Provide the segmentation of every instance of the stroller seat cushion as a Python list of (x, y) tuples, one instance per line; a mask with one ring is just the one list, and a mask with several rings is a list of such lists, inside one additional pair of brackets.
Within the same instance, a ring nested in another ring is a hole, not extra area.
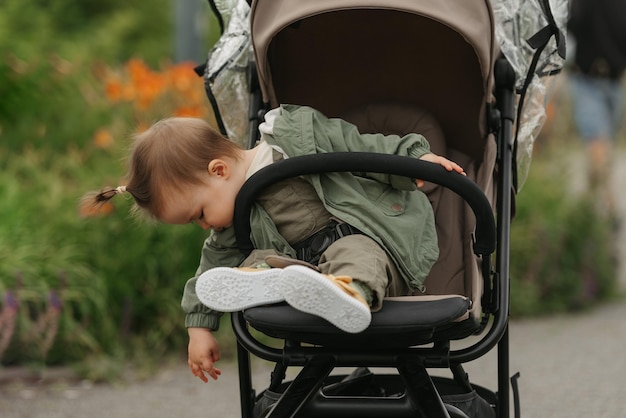
[(341, 117), (357, 126), (361, 133), (381, 133), (387, 135), (393, 134), (403, 136), (413, 132), (423, 135), (428, 141), (432, 152), (439, 155), (446, 155), (446, 143), (442, 129), (434, 116), (426, 110), (416, 106), (390, 102), (388, 103), (369, 103), (346, 112)]
[[(370, 103), (346, 112), (340, 117), (357, 126), (361, 133), (381, 133), (385, 135), (397, 135), (402, 136), (412, 133), (418, 133), (426, 138), (432, 152), (438, 155), (449, 155), (444, 134), (438, 122), (432, 113), (417, 106), (390, 102), (388, 103)], [(427, 195), (440, 186), (427, 182), (421, 189)]]
[[(246, 321), (254, 328), (272, 337), (328, 346), (348, 346), (353, 347), (364, 346), (370, 348), (374, 345), (385, 348), (424, 344), (431, 341), (437, 332), (452, 329), (461, 334), (459, 339), (471, 334), (477, 324), (467, 316), (471, 303), (468, 298), (456, 295), (449, 295), (444, 297), (423, 297), (421, 301), (415, 302), (421, 297), (391, 298), (385, 299), (382, 309), (373, 314), (370, 326), (363, 332), (356, 334), (349, 334), (340, 330), (321, 318), (297, 310), (285, 304), (272, 305), (247, 309), (243, 314)], [(458, 325), (468, 321), (467, 327)]]

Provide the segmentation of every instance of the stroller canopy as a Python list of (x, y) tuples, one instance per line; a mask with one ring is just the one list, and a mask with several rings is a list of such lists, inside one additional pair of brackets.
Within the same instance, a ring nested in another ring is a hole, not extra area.
[[(444, 24), (462, 35), (468, 44), (473, 48), (480, 66), (486, 90), (491, 76), (495, 46), (494, 37), (493, 17), (485, 0), (457, 2), (452, 0), (426, 1), (401, 0), (326, 0), (311, 2), (297, 2), (286, 0), (273, 0), (269, 1), (256, 1), (253, 6), (251, 18), (251, 30), (261, 85), (266, 101), (270, 101), (274, 96), (274, 92), (268, 52), (272, 40), (283, 30), (294, 23), (325, 13), (373, 9), (394, 11), (413, 14), (418, 24), (418, 16), (424, 16)], [(343, 65), (352, 66), (354, 72), (363, 70), (362, 65), (367, 65), (376, 60), (382, 51), (370, 48), (370, 57), (357, 57), (359, 61), (352, 63), (343, 61)], [(412, 53), (412, 49), (425, 39), (405, 39), (397, 38), (396, 42), (403, 43), (407, 55)], [(344, 33), (345, 29), (338, 27), (325, 27), (319, 29), (330, 39), (336, 33)], [(375, 25), (363, 28), (365, 32), (371, 33), (373, 38), (385, 36)], [(394, 63), (401, 65), (406, 56), (400, 56), (395, 58)], [(426, 42), (436, 46), (441, 40), (429, 38)], [(355, 27), (364, 27), (367, 22), (354, 22)], [(310, 52), (302, 48), (299, 52), (303, 57)], [(302, 58), (294, 56), (287, 59), (297, 60)], [(351, 23), (344, 20), (344, 25)], [(334, 70), (329, 68), (330, 74)], [(288, 58), (282, 55), (281, 59)]]
[[(449, 0), (320, 0), (314, 1), (254, 0), (252, 13), (246, 0), (209, 0), (221, 24), (223, 34), (209, 53), (205, 73), (207, 88), (221, 131), (235, 141), (245, 146), (249, 135), (248, 111), (250, 79), (246, 72), (251, 63), (258, 67), (264, 101), (272, 105), (290, 100), (280, 94), (295, 86), (314, 93), (318, 87), (311, 83), (311, 72), (318, 72), (317, 80), (326, 76), (333, 91), (319, 91), (318, 96), (325, 94), (334, 101), (323, 106), (314, 101), (304, 103), (301, 95), (294, 103), (313, 105), (331, 116), (342, 116), (341, 111), (369, 97), (369, 102), (386, 99), (417, 104), (432, 97), (406, 97), (412, 94), (444, 97), (445, 106), (454, 106), (453, 113), (465, 111), (464, 106), (482, 108), (490, 101), (492, 64), (498, 49), (508, 60), (516, 72), (518, 93), (528, 84), (525, 104), (519, 108), (518, 131), (515, 138), (520, 186), (525, 178), (531, 160), (534, 141), (545, 119), (545, 108), (549, 95), (549, 80), (562, 68), (565, 51), (565, 24), (568, 14), (568, 0), (466, 0), (461, 2)], [(319, 22), (315, 38), (300, 46), (295, 39), (291, 41), (292, 50), (280, 50), (287, 46), (283, 40), (299, 25), (308, 25)], [(382, 29), (379, 21), (367, 16), (374, 9), (396, 16), (405, 15), (391, 31)], [(483, 112), (474, 109), (467, 115), (463, 124), (475, 135), (484, 123)], [(399, 84), (384, 97), (380, 92), (395, 80), (400, 80), (409, 74), (430, 88), (420, 92), (413, 83)], [(314, 51), (318, 39), (331, 47), (342, 41), (344, 46), (332, 56), (328, 50)], [(444, 78), (446, 66), (454, 70), (462, 69), (462, 79), (449, 79), (443, 84), (436, 81)], [(425, 33), (433, 22), (439, 22), (439, 31), (418, 39), (416, 35)], [(359, 85), (359, 97), (339, 88)], [(529, 41), (537, 35), (545, 35), (542, 48)], [(357, 18), (348, 24), (330, 16), (350, 17), (351, 12)], [(297, 74), (292, 74), (286, 60), (295, 61)], [(447, 44), (451, 38), (461, 47), (459, 51)], [(382, 73), (383, 63), (394, 68), (392, 72)], [(354, 76), (371, 74), (367, 81)], [(251, 44), (258, 63), (252, 62)], [(296, 81), (297, 75), (305, 75), (302, 80)], [(331, 71), (339, 72), (330, 78)], [(353, 98), (352, 103), (341, 102)], [(423, 52), (434, 52), (430, 57)], [(316, 52), (323, 55), (315, 59)]]
[[(451, 0), (427, 1), (401, 0), (327, 0), (311, 2), (297, 2), (285, 0), (258, 1), (253, 3), (250, 16), (252, 41), (263, 99), (273, 107), (283, 103), (309, 104), (331, 117), (343, 117), (349, 112), (370, 103), (398, 103), (415, 106), (433, 114), (443, 128), (450, 145), (478, 159), (482, 154), (482, 143), (485, 137), (485, 105), (489, 102), (492, 89), (492, 69), (497, 50), (492, 12), (487, 0), (468, 0), (461, 2)], [(460, 76), (457, 68), (465, 69)]]

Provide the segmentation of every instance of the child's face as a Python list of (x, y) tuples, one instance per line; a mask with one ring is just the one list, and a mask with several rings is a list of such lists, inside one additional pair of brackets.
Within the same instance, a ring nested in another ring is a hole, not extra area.
[(234, 206), (239, 187), (233, 187), (230, 176), (215, 176), (207, 174), (201, 177), (202, 183), (190, 185), (174, 190), (170, 193), (166, 193), (166, 199), (165, 206), (158, 217), (160, 221), (171, 224), (184, 224), (194, 222), (204, 229), (221, 230), (231, 225), (234, 217)]

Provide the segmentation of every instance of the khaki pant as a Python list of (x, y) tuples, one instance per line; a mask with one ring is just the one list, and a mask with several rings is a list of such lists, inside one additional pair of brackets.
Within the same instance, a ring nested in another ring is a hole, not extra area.
[[(383, 297), (408, 295), (410, 291), (392, 260), (381, 246), (365, 235), (357, 234), (341, 238), (330, 245), (322, 255), (318, 266), (323, 274), (345, 275), (361, 282), (371, 289), (373, 293), (372, 312), (381, 309)], [(291, 245), (306, 239), (330, 223), (332, 215), (327, 212), (311, 185), (302, 179), (291, 179), (272, 186), (259, 197), (259, 202), (274, 221), (278, 230)], [(276, 254), (275, 250), (255, 250), (242, 264), (245, 268), (263, 263), (266, 256)]]

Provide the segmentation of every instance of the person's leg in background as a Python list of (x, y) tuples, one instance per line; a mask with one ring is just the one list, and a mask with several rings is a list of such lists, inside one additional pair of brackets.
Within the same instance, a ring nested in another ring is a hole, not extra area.
[(620, 82), (608, 79), (588, 77), (580, 74), (571, 74), (572, 86), (573, 107), (575, 123), (580, 136), (585, 141), (588, 157), (588, 187), (598, 204), (601, 211), (612, 217), (616, 217), (616, 205), (614, 195), (612, 172), (614, 142), (621, 123), (623, 110), (623, 93)]

